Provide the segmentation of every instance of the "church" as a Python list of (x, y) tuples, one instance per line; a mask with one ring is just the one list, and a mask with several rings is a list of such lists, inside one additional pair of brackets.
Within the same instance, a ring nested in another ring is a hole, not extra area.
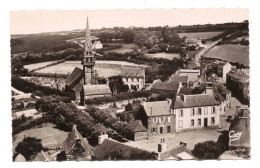
[(95, 64), (94, 48), (92, 43), (91, 40), (90, 32), (88, 18), (87, 20), (86, 29), (86, 33), (84, 49), (84, 56), (81, 62), (82, 66), (82, 69), (75, 67), (75, 68), (65, 81), (65, 90), (73, 90), (75, 93), (76, 103), (82, 102), (80, 103), (84, 105), (86, 99), (90, 99), (94, 98), (107, 96), (111, 96), (112, 94), (108, 85), (109, 84), (98, 84), (97, 80), (95, 77), (96, 75), (94, 70)]

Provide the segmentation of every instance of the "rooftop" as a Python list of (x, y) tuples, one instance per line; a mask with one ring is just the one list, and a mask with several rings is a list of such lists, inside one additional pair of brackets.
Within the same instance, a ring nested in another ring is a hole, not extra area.
[(188, 76), (179, 76), (173, 75), (175, 76), (171, 76), (168, 81), (168, 83), (176, 83), (180, 82), (184, 83), (188, 83)]
[(241, 70), (233, 71), (233, 70), (227, 73), (227, 74), (232, 77), (240, 81), (241, 82), (245, 82), (249, 80), (249, 75), (248, 75), (242, 71)]
[(153, 84), (151, 89), (166, 90), (177, 91), (179, 87), (179, 84), (177, 83), (170, 83), (158, 82)]
[(170, 110), (171, 105), (170, 101), (157, 101), (153, 102), (144, 102), (143, 105), (145, 111), (147, 116), (156, 116), (167, 115), (171, 114), (171, 108)]
[(85, 96), (92, 95), (96, 95), (107, 94), (111, 94), (111, 92), (109, 86), (105, 84), (101, 85), (83, 85), (84, 94)]
[(82, 79), (84, 74), (83, 75), (83, 70), (77, 67), (76, 66), (70, 75), (69, 75), (65, 81), (66, 85), (69, 85), (67, 86), (72, 87), (76, 84), (77, 84), (78, 81)]
[(141, 121), (142, 120), (134, 120), (136, 121), (129, 122), (129, 125), (132, 132), (138, 132), (147, 131), (147, 130), (143, 125)]
[(201, 94), (198, 95), (183, 95), (186, 97), (186, 101), (184, 102), (181, 97), (182, 96), (177, 96), (174, 105), (174, 109), (181, 108), (197, 107), (208, 106), (212, 106), (221, 104), (217, 101), (213, 95)]
[(173, 148), (164, 152), (160, 153), (160, 160), (166, 160), (168, 158), (172, 157), (177, 160), (192, 160), (196, 159), (195, 157), (190, 150), (183, 145), (180, 145), (180, 146)]

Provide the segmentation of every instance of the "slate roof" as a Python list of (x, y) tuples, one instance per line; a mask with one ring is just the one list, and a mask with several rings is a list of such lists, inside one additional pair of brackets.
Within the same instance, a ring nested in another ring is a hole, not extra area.
[(102, 144), (97, 146), (93, 154), (93, 157), (98, 160), (104, 160), (106, 159), (105, 156), (110, 153), (116, 151), (122, 151), (124, 155), (124, 158), (129, 158), (129, 160), (131, 159), (131, 155), (134, 154), (150, 154), (152, 153), (141, 149), (136, 148), (120, 143), (111, 139), (105, 139)]
[(83, 85), (84, 94), (85, 96), (92, 95), (98, 95), (111, 94), (111, 92), (109, 86), (108, 86), (105, 84), (101, 85)]
[(179, 84), (177, 83), (170, 83), (158, 82), (154, 84), (153, 83), (152, 90), (154, 89), (159, 90), (164, 90), (177, 91), (179, 87)]
[(147, 116), (154, 116), (169, 115), (171, 114), (170, 111), (171, 104), (167, 101), (156, 101), (154, 102), (144, 102), (143, 105), (145, 111)]
[(194, 89), (183, 87), (181, 87), (179, 92), (178, 95), (184, 94), (185, 95), (191, 95), (193, 90)]
[(149, 90), (148, 91), (152, 89), (152, 85), (153, 87), (154, 83), (161, 82), (163, 82), (159, 79), (155, 79), (157, 80), (154, 80), (152, 84), (150, 84), (147, 88), (146, 86), (145, 90)]
[(213, 95), (201, 94), (197, 94), (199, 95), (185, 95), (186, 97), (186, 102), (184, 102), (181, 98), (181, 96), (177, 96), (175, 101), (174, 106), (175, 109), (180, 108), (198, 107), (207, 106), (212, 106), (221, 104), (217, 101)]
[(129, 122), (129, 125), (132, 132), (140, 132), (147, 131), (147, 130), (143, 125), (141, 121), (142, 120), (134, 120), (136, 121)]
[(243, 82), (247, 82), (249, 79), (249, 75), (242, 74), (244, 73), (241, 71), (231, 71), (227, 73), (228, 75), (234, 78), (243, 83)]
[(76, 66), (70, 75), (69, 75), (65, 81), (65, 84), (69, 86), (69, 87), (73, 87), (74, 86), (83, 78), (84, 74), (83, 70), (77, 67)]
[(26, 162), (26, 161), (25, 157), (21, 154), (18, 154), (15, 159), (14, 162)]
[(168, 83), (176, 83), (180, 82), (184, 83), (188, 83), (188, 77), (186, 76), (177, 76), (173, 75), (175, 76), (171, 76), (169, 79)]
[(161, 153), (160, 154), (160, 160), (166, 160), (168, 158), (173, 157), (177, 160), (192, 160), (196, 159), (195, 157), (190, 150), (183, 145), (181, 145), (177, 147), (166, 151)]
[(69, 152), (72, 148), (76, 141), (77, 140), (79, 139), (83, 148), (87, 151), (92, 151), (94, 148), (90, 145), (89, 144), (87, 140), (88, 139), (83, 138), (81, 134), (80, 134), (75, 126), (74, 126), (72, 130), (68, 135), (67, 139), (63, 142), (62, 148), (66, 153)]

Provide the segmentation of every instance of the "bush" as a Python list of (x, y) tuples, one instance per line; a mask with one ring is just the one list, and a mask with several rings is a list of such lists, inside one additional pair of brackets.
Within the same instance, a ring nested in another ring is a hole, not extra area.
[(195, 157), (201, 160), (212, 159), (218, 159), (220, 155), (224, 153), (225, 151), (225, 146), (221, 143), (216, 142), (212, 141), (208, 141), (204, 142), (196, 144), (194, 150), (192, 152)]

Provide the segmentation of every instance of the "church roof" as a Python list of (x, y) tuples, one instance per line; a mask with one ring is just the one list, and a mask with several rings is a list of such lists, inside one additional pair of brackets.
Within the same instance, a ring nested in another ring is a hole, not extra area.
[(92, 95), (98, 95), (107, 94), (111, 94), (111, 92), (109, 86), (108, 86), (104, 84), (102, 85), (83, 85), (84, 94), (85, 96)]
[(81, 134), (78, 131), (76, 127), (77, 126), (73, 126), (73, 128), (71, 132), (69, 133), (67, 138), (63, 143), (62, 148), (66, 153), (70, 151), (73, 147), (77, 140), (80, 140), (80, 142), (83, 148), (87, 151), (92, 151), (94, 148), (90, 145), (89, 144), (87, 139), (83, 138)]
[(69, 86), (69, 87), (73, 87), (74, 86), (83, 78), (84, 74), (83, 70), (77, 67), (76, 66), (70, 75), (69, 75), (65, 81), (65, 84)]

